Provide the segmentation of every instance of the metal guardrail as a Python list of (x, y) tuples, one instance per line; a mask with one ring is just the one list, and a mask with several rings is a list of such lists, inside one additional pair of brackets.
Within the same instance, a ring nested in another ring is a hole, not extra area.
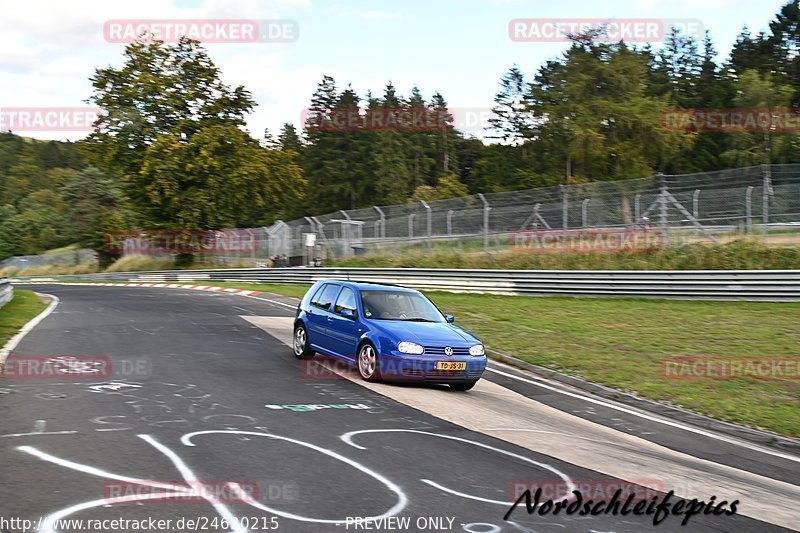
[(424, 290), (439, 290), (452, 292), (539, 296), (616, 296), (662, 298), (692, 300), (696, 299), (766, 301), (800, 301), (800, 270), (718, 271), (567, 271), (545, 270), (492, 270), (361, 268), (278, 268), (274, 269), (253, 268), (249, 269), (223, 269), (111, 273), (27, 278), (23, 281), (59, 281), (76, 280), (150, 282), (200, 282), (226, 281), (309, 284), (321, 279), (336, 278), (398, 284)]
[(0, 309), (13, 298), (13, 288), (9, 279), (0, 279)]

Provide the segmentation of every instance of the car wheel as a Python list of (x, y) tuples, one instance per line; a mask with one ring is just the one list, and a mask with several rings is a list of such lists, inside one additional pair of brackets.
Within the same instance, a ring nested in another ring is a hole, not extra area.
[(373, 345), (366, 341), (361, 347), (358, 354), (357, 363), (359, 373), (364, 380), (370, 382), (379, 381), (380, 379), (379, 361), (377, 353)]
[(304, 325), (301, 323), (295, 327), (293, 338), (293, 350), (294, 354), (297, 359), (308, 359), (314, 356), (314, 352), (309, 347), (307, 331)]
[(468, 381), (470, 382), (450, 383), (449, 385), (453, 390), (462, 391), (467, 391), (473, 388), (478, 381)]

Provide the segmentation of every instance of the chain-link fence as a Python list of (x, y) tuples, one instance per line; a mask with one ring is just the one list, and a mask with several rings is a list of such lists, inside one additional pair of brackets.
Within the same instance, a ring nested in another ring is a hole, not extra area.
[[(774, 245), (795, 246), (800, 242), (800, 164), (750, 167), (684, 175), (659, 175), (638, 179), (570, 185), (477, 195), (428, 202), (420, 201), (399, 205), (366, 207), (278, 222), (269, 227), (220, 231), (218, 241), (229, 244), (215, 247), (203, 255), (203, 263), (242, 267), (285, 266), (327, 263), (350, 256), (373, 252), (388, 253), (412, 249), (454, 251), (465, 253), (497, 253), (521, 247), (557, 250), (576, 246), (594, 245), (597, 238), (613, 248), (633, 235), (647, 246), (661, 246), (692, 242), (724, 242), (745, 235), (755, 235)], [(244, 240), (248, 246), (228, 245)]]
[(52, 266), (76, 266), (86, 264), (93, 264), (97, 262), (97, 256), (96, 252), (86, 249), (77, 249), (70, 251), (50, 253), (37, 255), (15, 256), (0, 261), (0, 270), (11, 269), (19, 269), (36, 268)]
[(699, 241), (722, 242), (744, 235), (760, 235), (774, 244), (792, 246), (800, 242), (800, 164), (759, 166), (685, 175), (659, 175), (646, 178), (570, 185), (478, 195), (434, 201), (346, 210), (276, 224), (263, 230), (267, 236), (263, 241), (271, 255), (294, 257), (297, 264), (314, 257), (324, 257), (327, 261), (368, 252), (395, 252), (413, 248), (429, 248), (494, 253), (515, 245), (515, 236), (522, 234), (562, 234), (642, 231), (657, 235), (661, 245)]
[[(399, 205), (366, 207), (278, 222), (269, 227), (200, 232), (197, 259), (200, 264), (241, 267), (290, 266), (329, 263), (350, 256), (373, 252), (396, 253), (412, 249), (475, 253), (497, 253), (522, 248), (528, 251), (551, 251), (593, 248), (614, 249), (627, 242), (646, 247), (696, 242), (724, 242), (749, 234), (775, 246), (800, 246), (800, 164), (759, 166), (683, 175), (659, 175), (638, 179), (559, 186), (461, 197), (427, 202), (421, 201)], [(22, 269), (52, 265), (76, 265), (96, 261), (94, 253), (85, 249), (68, 252), (10, 258), (0, 263), (0, 268)], [(122, 232), (117, 253), (173, 256), (177, 250), (154, 248), (152, 235), (141, 240), (133, 238), (137, 232)], [(163, 235), (154, 240), (167, 248), (177, 240)], [(140, 232), (144, 235), (174, 232)]]

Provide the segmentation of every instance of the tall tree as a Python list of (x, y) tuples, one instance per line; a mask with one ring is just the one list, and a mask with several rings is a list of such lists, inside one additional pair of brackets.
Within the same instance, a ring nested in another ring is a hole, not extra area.
[(529, 113), (525, 102), (526, 94), (526, 82), (520, 69), (515, 64), (508, 72), (501, 77), (499, 91), (495, 96), (494, 101), (495, 105), (492, 109), (493, 117), (488, 120), (489, 124), (494, 133), (490, 138), (498, 139), (516, 145), (531, 137), (532, 133), (531, 117)]
[[(241, 86), (231, 88), (222, 81), (220, 72), (199, 42), (183, 37), (176, 45), (169, 45), (157, 40), (134, 42), (125, 48), (123, 66), (98, 69), (91, 79), (94, 90), (88, 101), (103, 109), (96, 124), (96, 131), (87, 138), (86, 145), (89, 159), (107, 173), (123, 177), (127, 197), (136, 209), (148, 215), (153, 224), (204, 227), (231, 220), (227, 213), (215, 213), (214, 209), (237, 193), (225, 192), (226, 198), (212, 198), (208, 191), (198, 191), (200, 183), (211, 184), (210, 176), (195, 181), (189, 176), (182, 179), (164, 177), (153, 169), (179, 168), (180, 164), (173, 156), (197, 153), (220, 132), (228, 132), (240, 139), (232, 130), (244, 126), (244, 117), (255, 105), (248, 91)], [(180, 206), (174, 200), (183, 196), (208, 201), (208, 205)], [(235, 153), (239, 146), (233, 146), (227, 152)], [(247, 147), (252, 143), (246, 142), (240, 146)], [(212, 194), (223, 194), (221, 189)]]

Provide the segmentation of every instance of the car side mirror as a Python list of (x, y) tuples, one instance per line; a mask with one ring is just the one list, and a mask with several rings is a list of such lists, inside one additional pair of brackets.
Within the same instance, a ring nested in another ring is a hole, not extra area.
[(341, 316), (352, 320), (355, 319), (355, 312), (351, 309), (347, 309), (345, 308), (340, 311)]
[(444, 315), (447, 322), (448, 323), (454, 323), (455, 321), (455, 317), (452, 315), (446, 314)]

